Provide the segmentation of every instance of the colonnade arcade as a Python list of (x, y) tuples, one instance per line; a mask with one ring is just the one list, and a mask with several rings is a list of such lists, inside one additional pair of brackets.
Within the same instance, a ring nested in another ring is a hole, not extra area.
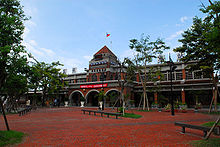
[[(86, 106), (98, 106), (98, 95), (102, 90), (103, 89), (91, 89), (86, 92), (85, 89), (81, 89), (79, 90), (73, 90), (69, 95), (69, 99), (70, 105), (75, 106), (80, 106), (80, 99), (81, 97), (85, 98), (85, 102)], [(102, 91), (104, 91), (104, 98), (105, 106), (108, 107), (112, 107), (112, 106), (117, 104), (117, 99), (118, 99), (120, 95), (120, 91), (117, 89), (107, 89)]]

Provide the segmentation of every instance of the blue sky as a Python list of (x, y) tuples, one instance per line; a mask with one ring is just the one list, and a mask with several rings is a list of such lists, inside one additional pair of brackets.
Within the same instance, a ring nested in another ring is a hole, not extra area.
[[(172, 58), (176, 61), (176, 54), (171, 50), (180, 45), (177, 40), (181, 37), (181, 33), (192, 25), (192, 18), (195, 16), (203, 17), (203, 14), (199, 10), (202, 1), (206, 5), (208, 5), (208, 0), (21, 0), (26, 15), (31, 17), (31, 19), (25, 22), (24, 44), (29, 52), (33, 54), (37, 60), (49, 63), (53, 61), (59, 61), (64, 64), (64, 68), (68, 69), (68, 73), (71, 73), (72, 67), (77, 67), (77, 72), (83, 72), (89, 65), (89, 61), (95, 53), (105, 45), (107, 45), (121, 60), (125, 57), (132, 57), (132, 53), (129, 47), (129, 40), (136, 38), (139, 39), (142, 33), (150, 36), (152, 42), (159, 37), (163, 39), (172, 49), (165, 52), (166, 60), (168, 57), (168, 53), (171, 53)], [(106, 38), (106, 32), (110, 33), (110, 37)]]

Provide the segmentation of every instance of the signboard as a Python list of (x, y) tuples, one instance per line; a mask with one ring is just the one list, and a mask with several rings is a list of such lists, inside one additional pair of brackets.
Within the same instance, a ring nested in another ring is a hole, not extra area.
[(97, 84), (93, 85), (80, 85), (80, 88), (98, 88), (107, 87), (108, 84)]

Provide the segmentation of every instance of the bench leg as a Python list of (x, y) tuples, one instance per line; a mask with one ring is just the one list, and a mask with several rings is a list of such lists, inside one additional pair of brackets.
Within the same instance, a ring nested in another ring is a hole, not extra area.
[(103, 117), (103, 113), (101, 113), (102, 118)]
[(85, 111), (83, 111), (83, 114), (85, 114)]
[(116, 114), (116, 119), (118, 119), (118, 116)]
[(185, 133), (185, 127), (182, 127), (182, 133)]
[(204, 137), (206, 137), (207, 133), (207, 131), (203, 131), (204, 133)]
[(94, 115), (96, 115), (96, 112), (94, 112)]
[(92, 112), (89, 112), (89, 116), (90, 114)]
[(109, 118), (109, 114), (107, 114), (108, 119)]

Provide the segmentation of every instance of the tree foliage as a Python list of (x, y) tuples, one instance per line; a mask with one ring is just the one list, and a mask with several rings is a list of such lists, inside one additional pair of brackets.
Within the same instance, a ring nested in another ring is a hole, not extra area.
[[(17, 60), (17, 59), (22, 58), (22, 57), (24, 55), (20, 54), (25, 52), (24, 48), (21, 44), (22, 39), (22, 35), (24, 31), (24, 26), (23, 22), (27, 19), (25, 16), (21, 6), (18, 0), (1, 0), (0, 3), (0, 91), (2, 91), (3, 87), (4, 86), (6, 81), (13, 66)], [(5, 121), (7, 129), (8, 130), (10, 129), (9, 128), (2, 103), (2, 99), (0, 99), (0, 102)]]
[(182, 43), (182, 45), (174, 50), (177, 52), (185, 53), (185, 55), (182, 59), (182, 61), (187, 62), (194, 60), (198, 60), (198, 63), (190, 66), (191, 69), (194, 70), (202, 69), (205, 71), (207, 71), (212, 74), (213, 70), (219, 70), (220, 64), (220, 16), (219, 18), (220, 10), (220, 2), (218, 1), (213, 2), (213, 4), (210, 0), (210, 5), (206, 7), (202, 5), (203, 6), (200, 10), (204, 13), (208, 15), (203, 19), (197, 17), (193, 18), (193, 25), (182, 34), (183, 38), (178, 41)]
[[(193, 20), (193, 25), (182, 34), (183, 38), (178, 41), (182, 43), (182, 45), (174, 50), (177, 52), (185, 53), (185, 55), (182, 60), (182, 61), (187, 62), (194, 60), (198, 60), (196, 64), (192, 64), (188, 67), (192, 70), (200, 70), (204, 73), (206, 74), (208, 73), (213, 80), (213, 85), (215, 89), (213, 99), (215, 99), (215, 109), (217, 112), (217, 102), (218, 82), (219, 80), (217, 76), (217, 72), (219, 72), (220, 68), (220, 16), (219, 18), (220, 12), (220, 1), (216, 1), (212, 2), (213, 1), (209, 0), (209, 6), (204, 6), (206, 5), (202, 4), (202, 8), (199, 10), (201, 11), (205, 14), (206, 14), (205, 18), (201, 18), (195, 17)], [(216, 72), (215, 76), (214, 72)], [(212, 105), (211, 103), (210, 106)], [(211, 111), (211, 106), (210, 109)]]
[(58, 62), (53, 62), (50, 64), (43, 62), (38, 62), (34, 64), (33, 64), (31, 68), (30, 77), (30, 86), (33, 90), (34, 88), (35, 95), (37, 90), (42, 90), (43, 94), (42, 99), (42, 105), (44, 106), (46, 98), (47, 99), (49, 99), (49, 97), (47, 96), (52, 95), (58, 97), (59, 91), (65, 86), (65, 82), (61, 79), (66, 76), (64, 74), (60, 72), (62, 70), (59, 68), (58, 67), (63, 65)]
[(157, 41), (150, 41), (150, 37), (148, 36), (144, 36), (143, 33), (140, 39), (141, 40), (134, 39), (130, 40), (130, 49), (135, 51), (135, 53), (133, 61), (136, 67), (136, 71), (138, 72), (143, 88), (143, 109), (144, 111), (147, 104), (147, 108), (149, 111), (149, 102), (147, 96), (146, 89), (147, 91), (146, 83), (149, 81), (153, 81), (154, 83), (159, 80), (158, 79), (158, 78), (160, 71), (150, 67), (148, 71), (147, 65), (148, 65), (153, 62), (153, 59), (157, 58), (157, 56), (162, 54), (164, 50), (169, 49), (169, 47), (165, 45), (165, 43), (160, 39), (155, 40)]
[(24, 26), (23, 22), (27, 19), (24, 14), (22, 7), (18, 1), (16, 0), (1, 0), (0, 3), (0, 54), (0, 89), (6, 81), (9, 72), (13, 70), (13, 64), (14, 66), (14, 62), (18, 61), (15, 59), (23, 58), (21, 57), (24, 55), (20, 54), (25, 52), (24, 46), (21, 45), (22, 37), (22, 35), (24, 31)]

